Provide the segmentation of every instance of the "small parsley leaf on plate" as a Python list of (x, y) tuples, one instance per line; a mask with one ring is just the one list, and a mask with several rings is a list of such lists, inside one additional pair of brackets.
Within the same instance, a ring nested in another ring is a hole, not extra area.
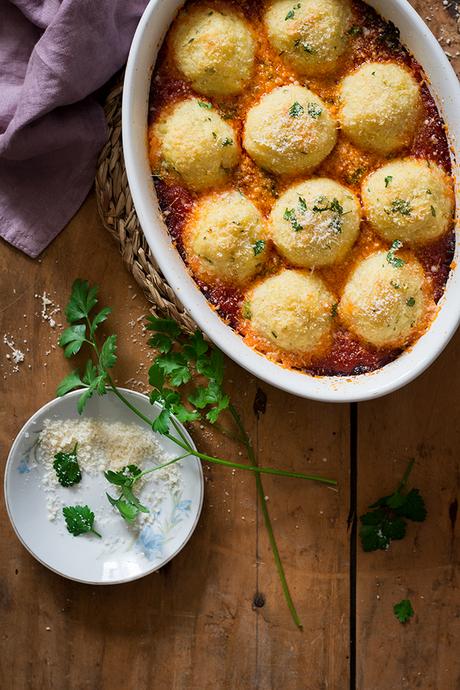
[(76, 506), (67, 506), (63, 507), (63, 514), (65, 519), (67, 530), (74, 536), (78, 536), (87, 533), (92, 533), (101, 538), (101, 535), (93, 527), (95, 517), (94, 514), (88, 506), (74, 505)]
[(410, 618), (414, 616), (414, 611), (411, 602), (407, 599), (403, 599), (398, 603), (394, 604), (393, 609), (394, 614), (400, 623), (404, 623), (408, 622)]
[(71, 452), (59, 452), (55, 454), (53, 465), (59, 482), (62, 486), (67, 487), (71, 486), (80, 482), (82, 478), (81, 471), (78, 463), (77, 454), (77, 442)]

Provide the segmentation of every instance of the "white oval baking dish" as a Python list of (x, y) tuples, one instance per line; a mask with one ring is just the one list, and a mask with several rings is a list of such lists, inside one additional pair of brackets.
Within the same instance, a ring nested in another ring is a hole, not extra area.
[[(151, 0), (142, 17), (133, 40), (125, 73), (122, 114), (122, 128), (124, 155), (129, 184), (137, 214), (150, 247), (165, 277), (196, 323), (223, 352), (260, 379), (296, 395), (325, 402), (350, 402), (371, 399), (390, 393), (408, 383), (425, 370), (442, 351), (454, 333), (460, 321), (460, 271), (458, 267), (460, 247), (457, 241), (454, 263), (437, 316), (430, 328), (413, 346), (394, 361), (375, 372), (349, 377), (316, 377), (284, 368), (270, 361), (247, 346), (238, 334), (225, 324), (211, 308), (189, 274), (179, 254), (172, 244), (158, 206), (147, 155), (147, 121), (150, 81), (158, 50), (171, 23), (182, 4), (182, 0)], [(441, 47), (417, 13), (406, 0), (369, 0), (368, 4), (375, 8), (385, 19), (390, 20), (400, 29), (402, 42), (422, 65), (429, 79), (432, 92), (448, 127), (450, 145), (455, 152), (460, 141), (460, 88), (458, 80)], [(454, 172), (458, 180), (458, 161), (453, 160)], [(457, 185), (457, 210), (460, 205), (460, 193)]]

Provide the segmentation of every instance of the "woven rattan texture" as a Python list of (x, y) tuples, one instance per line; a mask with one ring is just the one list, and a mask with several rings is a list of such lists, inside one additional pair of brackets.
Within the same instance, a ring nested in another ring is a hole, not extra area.
[(108, 139), (99, 157), (95, 183), (98, 208), (103, 224), (119, 245), (124, 264), (131, 273), (152, 306), (152, 311), (160, 316), (174, 318), (187, 330), (193, 330), (194, 324), (162, 275), (147, 243), (135, 211), (128, 183), (123, 154), (121, 128), (122, 83), (118, 83), (110, 92), (105, 102), (105, 111), (108, 129)]

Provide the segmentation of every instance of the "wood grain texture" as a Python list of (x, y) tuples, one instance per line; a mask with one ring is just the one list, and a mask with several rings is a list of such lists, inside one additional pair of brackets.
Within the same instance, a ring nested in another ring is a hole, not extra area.
[[(215, 467), (205, 467), (206, 495), (202, 518), (187, 548), (160, 572), (130, 585), (94, 588), (64, 580), (43, 568), (19, 544), (8, 522), (2, 501), (3, 526), (0, 532), (0, 607), (1, 625), (0, 688), (4, 690), (286, 690), (458, 690), (460, 683), (458, 652), (460, 605), (458, 586), (458, 532), (456, 513), (460, 475), (458, 456), (460, 381), (457, 364), (460, 342), (458, 335), (430, 371), (409, 387), (385, 399), (359, 405), (357, 429), (350, 425), (350, 408), (302, 401), (259, 382), (229, 361), (227, 365), (228, 389), (236, 398), (255, 441), (260, 463), (320, 472), (339, 479), (339, 491), (285, 479), (265, 478), (264, 485), (287, 576), (305, 629), (301, 633), (294, 628), (284, 602), (256, 500), (254, 478)], [(120, 336), (118, 383), (143, 389), (150, 358), (138, 320), (149, 308), (123, 268), (116, 248), (99, 223), (92, 195), (75, 218), (37, 263), (2, 243), (0, 251), (1, 333), (11, 336), (27, 357), (14, 374), (7, 347), (0, 341), (0, 439), (3, 465), (13, 438), (27, 418), (54, 394), (56, 384), (70, 367), (56, 348), (57, 333), (40, 316), (39, 296), (45, 289), (56, 304), (64, 306), (74, 277), (83, 276), (102, 285), (101, 301), (114, 306), (113, 326)], [(423, 525), (410, 525), (408, 538), (384, 553), (363, 554), (357, 549), (356, 609), (357, 675), (350, 678), (350, 590), (350, 550), (347, 522), (350, 505), (350, 451), (358, 441), (358, 512), (396, 484), (409, 457), (417, 458), (412, 480), (426, 498), (430, 517)], [(458, 49), (456, 4), (418, 0), (413, 3), (453, 56)], [(192, 433), (200, 448), (241, 460), (241, 448), (206, 429), (198, 428)], [(392, 605), (407, 595), (412, 599), (417, 616), (405, 627), (393, 618)], [(259, 387), (266, 396), (266, 411), (254, 414), (253, 403)]]
[[(81, 690), (85, 688), (203, 690), (219, 688), (279, 688), (282, 682), (291, 690), (347, 687), (348, 620), (346, 511), (347, 507), (347, 407), (324, 406), (295, 399), (268, 387), (267, 412), (258, 419), (252, 407), (259, 384), (230, 361), (227, 370), (228, 388), (241, 407), (244, 418), (256, 441), (261, 463), (327, 473), (341, 480), (341, 495), (330, 489), (283, 479), (265, 483), (286, 572), (305, 627), (303, 634), (294, 628), (286, 608), (258, 512), (253, 476), (214, 467), (205, 467), (206, 495), (204, 510), (196, 532), (184, 551), (157, 574), (128, 585), (95, 588), (66, 581), (37, 564), (17, 541), (3, 511), (4, 527), (0, 535), (0, 601), (3, 637), (0, 682), (1, 690)], [(57, 332), (41, 319), (39, 295), (46, 291), (56, 304), (64, 306), (74, 277), (83, 276), (101, 285), (101, 302), (114, 305), (113, 327), (120, 335), (118, 382), (127, 386), (146, 381), (148, 355), (137, 319), (147, 312), (146, 303), (123, 268), (115, 246), (98, 222), (93, 196), (38, 263), (2, 244), (1, 258), (1, 332), (9, 334), (22, 350), (30, 349), (16, 374), (3, 346), (0, 370), (3, 396), (0, 431), (3, 463), (14, 435), (31, 414), (54, 395), (56, 384), (70, 367), (56, 346)], [(213, 432), (199, 428), (193, 433), (199, 448), (240, 460), (241, 449)]]
[[(427, 521), (420, 525), (410, 524), (406, 540), (393, 543), (388, 551), (366, 554), (357, 545), (357, 659), (356, 689), (361, 690), (415, 690), (458, 690), (460, 686), (460, 658), (457, 651), (460, 637), (460, 597), (458, 569), (460, 557), (460, 544), (456, 519), (460, 488), (459, 429), (457, 421), (460, 411), (460, 376), (458, 367), (460, 337), (458, 333), (446, 350), (429, 370), (415, 382), (396, 393), (374, 402), (360, 404), (358, 414), (358, 514), (365, 512), (368, 505), (381, 496), (394, 490), (410, 458), (416, 459), (410, 485), (419, 488), (426, 500), (428, 511)], [(459, 47), (459, 7), (457, 2), (444, 3), (416, 0), (412, 3), (453, 59), (452, 64), (460, 74)], [(407, 625), (401, 625), (393, 615), (393, 605), (404, 598), (411, 598), (416, 615)]]

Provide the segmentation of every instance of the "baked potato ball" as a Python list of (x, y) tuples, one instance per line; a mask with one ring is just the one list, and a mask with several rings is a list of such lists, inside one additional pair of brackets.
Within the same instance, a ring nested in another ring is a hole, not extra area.
[(350, 27), (352, 16), (350, 5), (347, 0), (291, 0), (276, 0), (269, 5), (264, 20), (270, 42), (287, 63), (294, 67), (299, 73), (308, 76), (331, 73), (336, 68), (338, 60), (347, 47), (348, 31)]
[(273, 173), (279, 174), (294, 175), (305, 173), (320, 164), (329, 154), (334, 147), (337, 139), (337, 126), (326, 105), (321, 98), (305, 87), (294, 85), (287, 85), (275, 89), (262, 97), (256, 105), (249, 110), (245, 124), (243, 144), (248, 153), (259, 166)]
[(172, 50), (177, 67), (192, 84), (196, 92), (209, 96), (225, 96), (240, 93), (252, 75), (255, 52), (255, 40), (247, 23), (236, 14), (228, 10), (216, 9), (206, 5), (198, 5), (184, 8), (177, 18), (172, 38)]
[(332, 309), (336, 301), (334, 296), (319, 277), (301, 271), (284, 269), (278, 274), (268, 278), (249, 291), (244, 304), (245, 316), (250, 319), (251, 329), (255, 335), (268, 341), (277, 348), (289, 352), (297, 352), (314, 356), (328, 347), (333, 326)]
[(424, 322), (430, 302), (423, 268), (417, 260), (404, 254), (404, 258), (394, 251), (400, 246), (398, 244), (388, 252), (380, 251), (372, 254), (360, 262), (353, 272), (346, 285), (338, 309), (339, 316), (348, 329), (363, 340), (379, 348), (396, 348), (406, 345)]
[(154, 128), (154, 133), (159, 145), (162, 166), (175, 175), (191, 190), (199, 191), (221, 185), (227, 181), (229, 172), (238, 162), (240, 151), (234, 130), (219, 114), (210, 103), (194, 98), (190, 98), (174, 105), (172, 110), (168, 109), (159, 119)]
[(452, 219), (454, 198), (451, 179), (437, 164), (426, 160), (409, 158), (390, 162), (372, 173), (362, 183), (362, 199), (367, 218), (375, 231), (385, 239), (391, 242), (398, 239), (407, 244), (423, 244), (437, 239), (448, 230)]
[(315, 178), (296, 185), (287, 190), (274, 205), (269, 220), (269, 230), (273, 241), (280, 254), (291, 264), (301, 267), (316, 267), (327, 266), (342, 261), (353, 245), (359, 233), (361, 214), (359, 201), (349, 189), (328, 178)]
[(184, 240), (188, 261), (195, 275), (207, 282), (212, 283), (216, 281), (238, 285), (244, 284), (260, 270), (268, 255), (265, 226), (261, 213), (250, 200), (236, 190), (208, 196), (200, 201), (191, 216), (184, 230)]
[(357, 147), (384, 155), (388, 154), (409, 145), (412, 139), (421, 111), (421, 100), (419, 86), (409, 70), (395, 63), (378, 63), (372, 62), (363, 64), (355, 71), (344, 78), (339, 87), (339, 118), (344, 133)]

